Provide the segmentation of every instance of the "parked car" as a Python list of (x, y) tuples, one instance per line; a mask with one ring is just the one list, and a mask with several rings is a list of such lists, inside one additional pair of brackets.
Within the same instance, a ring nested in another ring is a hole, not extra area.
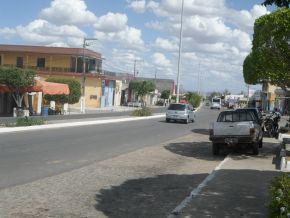
[(196, 121), (195, 120), (195, 109), (189, 104), (177, 103), (174, 103), (170, 104), (166, 112), (166, 122), (175, 121), (182, 121), (187, 124), (187, 123)]
[(127, 105), (129, 107), (141, 107), (142, 105), (142, 103), (140, 102), (135, 101), (133, 102), (128, 102)]
[(220, 154), (219, 153), (220, 148), (224, 146), (233, 148), (240, 147), (246, 147), (250, 146), (253, 150), (253, 154), (256, 155), (259, 153), (259, 148), (261, 148), (263, 144), (263, 133), (260, 121), (254, 114), (253, 110), (246, 110), (240, 109), (238, 110), (234, 110), (224, 111), (219, 114), (217, 121), (210, 124), (210, 134), (209, 138), (212, 142), (212, 150), (214, 155)]

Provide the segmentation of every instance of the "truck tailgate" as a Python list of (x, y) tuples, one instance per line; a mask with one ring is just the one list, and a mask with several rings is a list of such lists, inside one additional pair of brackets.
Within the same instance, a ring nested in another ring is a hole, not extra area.
[(216, 136), (221, 135), (225, 136), (238, 135), (236, 136), (243, 135), (249, 135), (250, 133), (250, 128), (253, 128), (253, 124), (252, 121), (246, 121), (244, 122), (215, 122), (213, 127), (214, 133), (212, 133)]

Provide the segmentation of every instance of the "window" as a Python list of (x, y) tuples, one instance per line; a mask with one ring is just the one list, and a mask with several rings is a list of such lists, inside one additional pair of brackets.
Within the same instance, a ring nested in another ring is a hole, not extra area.
[(186, 107), (185, 105), (181, 104), (171, 104), (168, 109), (169, 110), (173, 110), (184, 111)]
[(23, 57), (17, 57), (16, 62), (16, 67), (21, 68), (23, 68)]
[(40, 68), (45, 68), (45, 58), (37, 58), (37, 67)]

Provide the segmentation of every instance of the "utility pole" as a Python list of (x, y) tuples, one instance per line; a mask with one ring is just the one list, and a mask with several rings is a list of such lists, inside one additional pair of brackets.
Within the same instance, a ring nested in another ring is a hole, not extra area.
[(181, 15), (181, 23), (180, 27), (179, 44), (179, 50), (178, 65), (177, 82), (177, 88), (176, 99), (176, 103), (179, 103), (179, 96), (180, 80), (180, 73), (181, 57), (182, 43), (182, 39), (183, 23), (183, 16), (184, 4), (184, 0), (182, 0)]
[(200, 96), (200, 63), (199, 61), (198, 74), (198, 85), (197, 83), (198, 87), (198, 93)]
[(86, 68), (85, 53), (85, 49), (87, 45), (87, 41), (89, 41), (98, 40), (95, 38), (84, 38), (83, 41), (83, 58), (82, 56), (83, 63), (82, 80), (82, 89), (80, 105), (80, 112), (84, 114), (85, 112), (85, 85), (86, 77), (85, 72), (86, 74)]
[(134, 79), (136, 75), (136, 64), (137, 60), (135, 58), (134, 63)]

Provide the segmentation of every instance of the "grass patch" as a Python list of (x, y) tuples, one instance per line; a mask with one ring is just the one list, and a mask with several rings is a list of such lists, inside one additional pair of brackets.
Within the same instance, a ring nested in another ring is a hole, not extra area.
[(272, 182), (270, 187), (271, 197), (271, 201), (269, 205), (270, 213), (270, 217), (285, 218), (289, 218), (290, 216), (290, 172), (286, 172), (288, 173), (284, 173), (280, 176), (275, 178)]
[(6, 127), (15, 127), (28, 126), (41, 125), (45, 124), (45, 121), (41, 119), (38, 119), (30, 117), (20, 117), (22, 118), (18, 118), (17, 117), (16, 122), (10, 122), (2, 123), (1, 126)]
[(148, 107), (143, 107), (140, 109), (134, 110), (132, 114), (132, 116), (152, 116), (152, 109)]

